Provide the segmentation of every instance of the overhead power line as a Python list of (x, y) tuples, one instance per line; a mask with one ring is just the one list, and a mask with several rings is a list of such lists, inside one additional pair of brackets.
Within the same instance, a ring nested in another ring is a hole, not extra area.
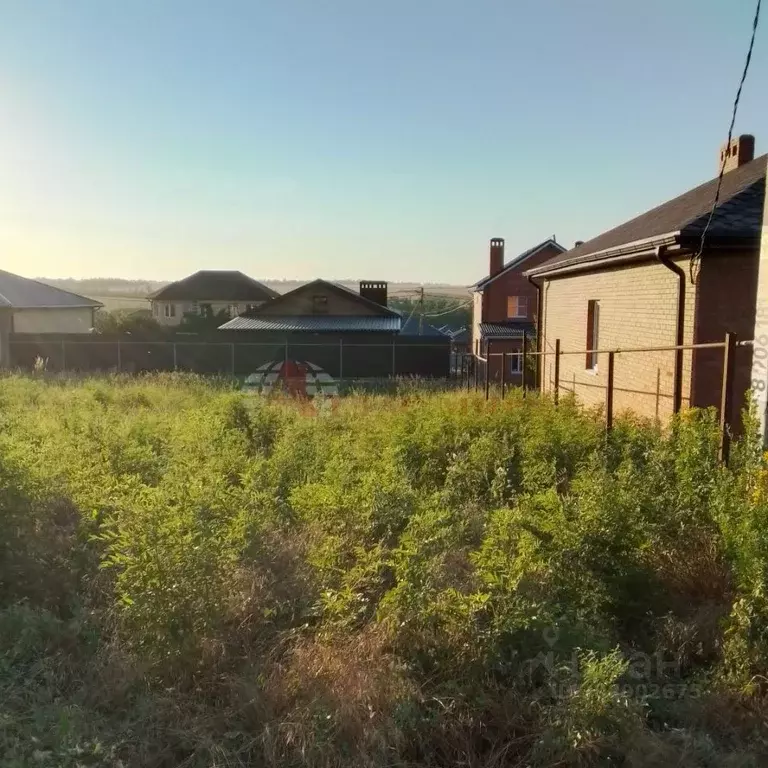
[(440, 312), (436, 313), (425, 314), (422, 316), (429, 318), (439, 317), (459, 310), (470, 306), (472, 302), (470, 301), (464, 303)]
[[(741, 94), (749, 70), (758, 27), (762, 0), (757, 0), (752, 27), (751, 37), (741, 77), (733, 104), (731, 119), (727, 139), (726, 147), (730, 148)], [(705, 240), (718, 205), (725, 168), (725, 160), (722, 161), (713, 205), (702, 233), (698, 250), (689, 265), (691, 282), (695, 283), (697, 272), (705, 245)]]

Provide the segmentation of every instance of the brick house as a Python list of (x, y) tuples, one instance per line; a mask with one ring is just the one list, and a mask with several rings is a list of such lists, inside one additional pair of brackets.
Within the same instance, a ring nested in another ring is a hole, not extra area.
[[(539, 284), (542, 298), (542, 347), (553, 352), (557, 338), (563, 351), (584, 350), (582, 354), (560, 356), (560, 389), (573, 392), (587, 406), (605, 403), (607, 355), (585, 350), (680, 345), (722, 341), (727, 331), (746, 341), (753, 338), (760, 236), (763, 219), (767, 155), (754, 159), (754, 137), (743, 135), (720, 149), (718, 172), (724, 164), (722, 186), (700, 258), (696, 258), (714, 201), (718, 182), (717, 177), (540, 265), (527, 270), (526, 275)], [(679, 407), (720, 406), (722, 372), (722, 349), (624, 353), (616, 355), (614, 407), (663, 420)], [(741, 408), (750, 385), (752, 354), (750, 347), (740, 347), (736, 351), (734, 408)], [(543, 391), (552, 391), (554, 380), (554, 355), (546, 357), (541, 383)]]
[[(536, 267), (564, 252), (565, 248), (552, 237), (516, 256), (505, 264), (505, 244), (502, 238), (494, 238), (490, 240), (489, 274), (473, 286), (473, 316), (471, 340), (473, 354), (485, 357), (489, 350), (493, 353), (512, 352), (521, 352), (524, 333), (534, 342), (538, 307), (538, 290), (523, 274), (523, 269)], [(511, 354), (507, 363), (506, 380), (513, 384), (521, 378), (521, 356)], [(489, 375), (496, 380), (500, 379), (502, 357), (491, 357)]]

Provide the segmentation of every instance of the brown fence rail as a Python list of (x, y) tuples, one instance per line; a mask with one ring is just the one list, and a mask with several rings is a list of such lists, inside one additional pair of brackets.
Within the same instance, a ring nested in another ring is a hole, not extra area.
[[(738, 348), (753, 347), (753, 340), (738, 341), (734, 333), (726, 333), (723, 341), (680, 345), (627, 347), (563, 350), (560, 339), (556, 339), (551, 350), (531, 350), (524, 344), (520, 352), (487, 352), (485, 356), (468, 354), (458, 369), (463, 382), (470, 389), (470, 370), (473, 374), (475, 390), (483, 382), (486, 399), (490, 397), (491, 387), (489, 360), (494, 357), (501, 357), (500, 393), (503, 398), (509, 384), (507, 362), (510, 357), (516, 356), (522, 360), (518, 368), (522, 371), (515, 383), (523, 388), (524, 397), (532, 379), (528, 373), (532, 368), (540, 372), (537, 384), (543, 392), (545, 381), (556, 405), (559, 401), (561, 390), (568, 391), (568, 382), (561, 379), (561, 361), (568, 356), (604, 356), (607, 360), (605, 384), (579, 382), (580, 386), (605, 388), (604, 408), (606, 433), (613, 429), (616, 391), (632, 395), (633, 391), (616, 386), (617, 358), (634, 354), (674, 352), (676, 357), (703, 350), (723, 350), (719, 398), (716, 403), (719, 409), (721, 439), (720, 444), (721, 461), (728, 462), (730, 450), (730, 442), (734, 427), (736, 352)], [(672, 395), (672, 414), (681, 409), (683, 384), (682, 365), (676, 364), (674, 385)], [(548, 358), (552, 360), (552, 369), (549, 378), (544, 375), (544, 363)], [(656, 415), (658, 419), (658, 403), (660, 396), (660, 382), (657, 377)], [(574, 372), (571, 393), (576, 394), (576, 381)], [(644, 391), (638, 391), (636, 395), (649, 395)], [(535, 366), (530, 366), (530, 361), (537, 361)]]

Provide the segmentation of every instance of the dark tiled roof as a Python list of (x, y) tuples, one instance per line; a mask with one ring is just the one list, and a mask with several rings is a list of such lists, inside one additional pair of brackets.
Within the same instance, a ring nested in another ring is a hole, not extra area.
[(447, 338), (449, 334), (429, 324), (427, 321), (413, 315), (405, 321), (401, 328), (400, 335), (429, 336)]
[[(597, 260), (601, 252), (659, 236), (679, 233), (682, 238), (701, 234), (713, 205), (718, 178), (715, 178), (661, 205), (570, 250), (556, 256), (537, 268), (530, 270), (528, 274), (542, 274), (557, 266), (563, 266)], [(762, 226), (767, 154), (724, 174), (719, 202), (708, 233), (708, 237), (737, 238), (751, 238), (759, 234)]]
[(103, 307), (100, 302), (30, 279), (0, 270), (0, 307), (29, 308)]
[(476, 290), (481, 290), (492, 281), (513, 268), (518, 267), (527, 259), (547, 246), (553, 246), (565, 252), (565, 248), (558, 243), (552, 237), (517, 255), (504, 265), (504, 267), (494, 276), (488, 275), (476, 283), (473, 287)]
[(512, 338), (522, 338), (524, 332), (531, 337), (535, 334), (535, 327), (532, 322), (518, 321), (517, 322), (501, 323), (481, 323), (480, 328), (481, 338), (488, 338), (505, 339)]
[(201, 270), (181, 280), (169, 284), (160, 289), (151, 296), (152, 299), (190, 301), (200, 300), (258, 302), (263, 302), (276, 298), (279, 294), (266, 286), (239, 271), (231, 270)]
[(400, 330), (401, 318), (395, 314), (380, 316), (332, 316), (328, 315), (286, 316), (260, 315), (251, 314), (236, 317), (219, 327), (219, 330), (232, 331), (308, 332), (312, 333), (333, 332), (383, 332), (396, 333)]

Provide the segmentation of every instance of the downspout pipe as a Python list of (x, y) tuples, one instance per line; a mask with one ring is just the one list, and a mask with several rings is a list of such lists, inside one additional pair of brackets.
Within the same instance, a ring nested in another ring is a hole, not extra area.
[[(536, 351), (541, 353), (542, 349), (541, 339), (542, 341), (543, 311), (543, 285), (534, 281), (531, 275), (526, 275), (526, 279), (537, 290), (537, 314), (538, 326), (536, 329)], [(537, 385), (540, 389), (543, 385), (542, 378), (542, 356), (536, 355), (536, 371)]]
[[(668, 258), (666, 245), (655, 248), (656, 259), (665, 267), (674, 273), (678, 279), (678, 288), (676, 334), (675, 345), (680, 347), (684, 344), (686, 279), (684, 270)], [(673, 413), (677, 414), (681, 411), (682, 399), (683, 367), (683, 360), (684, 350), (678, 348), (675, 352), (674, 384), (673, 399)]]

